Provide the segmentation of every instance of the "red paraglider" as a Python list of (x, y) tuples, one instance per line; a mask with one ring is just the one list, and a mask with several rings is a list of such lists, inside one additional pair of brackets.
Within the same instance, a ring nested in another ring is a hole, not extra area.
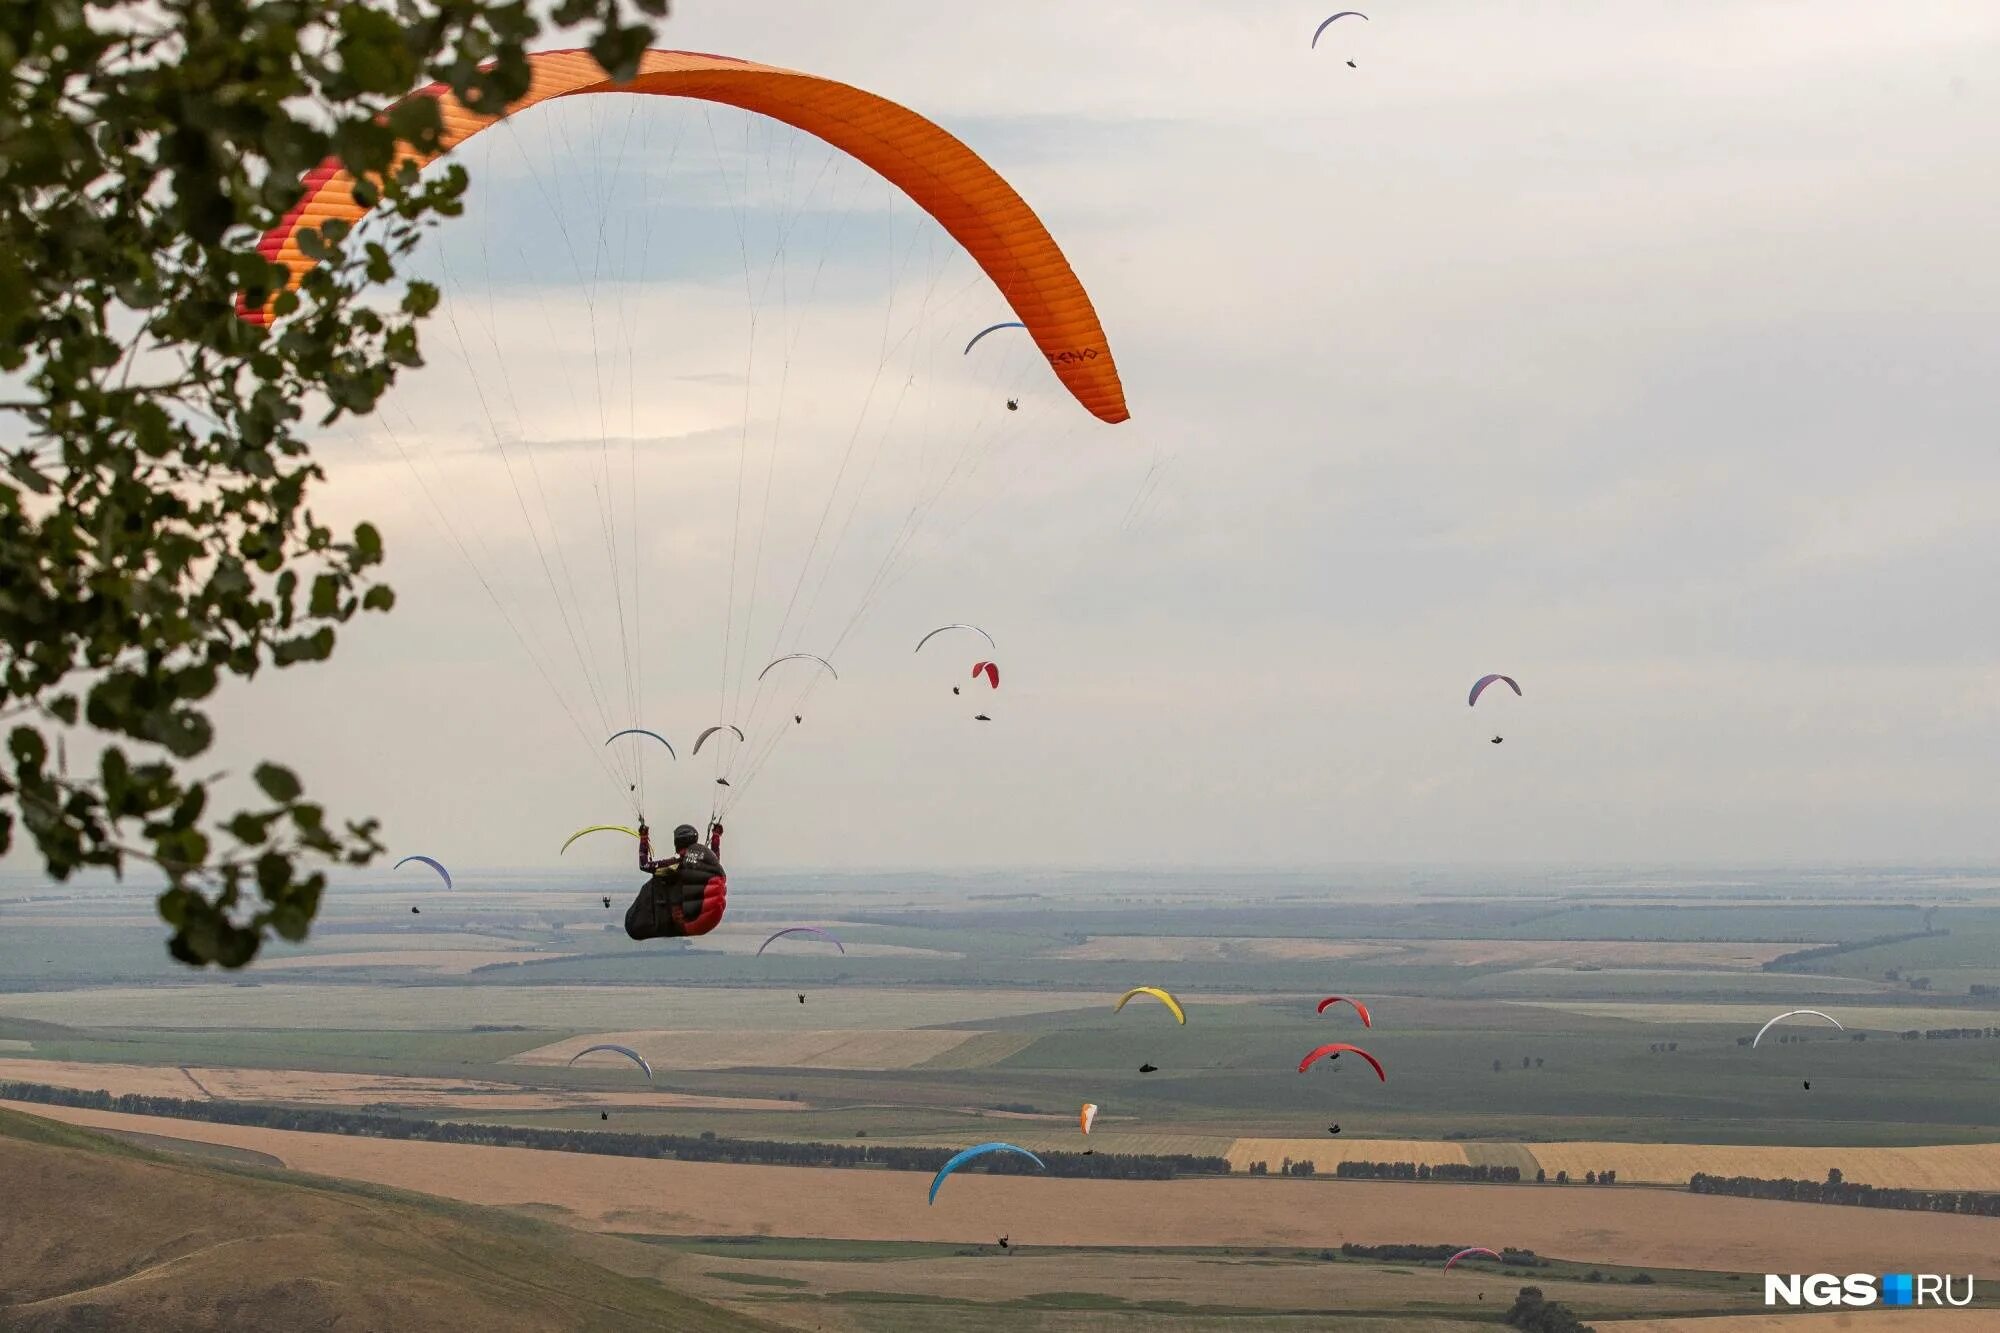
[(1365, 1004), (1358, 1000), (1343, 996), (1333, 995), (1325, 998), (1317, 1006), (1316, 1013), (1323, 1014), (1329, 1006), (1338, 1003), (1347, 1003), (1355, 1009), (1365, 1027), (1372, 1027), (1372, 1020), (1368, 1009)]
[(1386, 1082), (1386, 1073), (1378, 1060), (1365, 1050), (1347, 1043), (1330, 1043), (1316, 1048), (1302, 1059), (1299, 1065), (1299, 1072), (1305, 1072), (1317, 1059), (1338, 1053), (1349, 1052), (1359, 1056), (1369, 1063), (1374, 1069), (1381, 1081)]
[(991, 688), (997, 689), (999, 685), (999, 669), (996, 662), (982, 661), (975, 664), (972, 670), (972, 678), (976, 680), (984, 675), (989, 682)]

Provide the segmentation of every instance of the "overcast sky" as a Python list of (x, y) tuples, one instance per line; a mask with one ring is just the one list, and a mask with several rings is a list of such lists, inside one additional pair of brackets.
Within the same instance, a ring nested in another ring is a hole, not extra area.
[[(683, 763), (647, 758), (647, 814), (663, 826), (706, 814), (716, 770), (686, 753), (703, 726), (745, 717), (770, 759), (732, 764), (730, 868), (1392, 861), (1991, 860), (2000, 856), (2000, 437), (1995, 431), (2000, 299), (2000, 7), (1984, 1), (1381, 4), (1306, 46), (1323, 11), (1294, 4), (677, 0), (667, 42), (840, 77), (929, 115), (986, 157), (1042, 215), (1093, 296), (1123, 374), (1132, 422), (1096, 424), (1015, 344), (958, 353), (969, 333), (1010, 313), (887, 189), (798, 136), (680, 104), (544, 112), (475, 153), (471, 214), (424, 257), (453, 309), (380, 422), (327, 433), (325, 514), (384, 527), (399, 609), (349, 630), (332, 665), (268, 676), (222, 700), (223, 761), (286, 756), (336, 811), (382, 813), (392, 847), (470, 866), (625, 865), (629, 842), (554, 852), (572, 828), (631, 815), (598, 747), (609, 723), (668, 733)], [(736, 686), (778, 650), (830, 653), (842, 679), (757, 696)], [(862, 601), (915, 497), (954, 479), (879, 600)], [(997, 652), (966, 635), (909, 652), (924, 629), (962, 619), (993, 631)], [(1514, 674), (1526, 696), (1464, 700), (1484, 671)], [(966, 678), (982, 656), (1002, 663), (999, 692)]]

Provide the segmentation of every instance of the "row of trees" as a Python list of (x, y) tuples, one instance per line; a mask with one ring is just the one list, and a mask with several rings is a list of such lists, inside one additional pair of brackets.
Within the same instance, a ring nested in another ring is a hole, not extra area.
[[(1445, 1261), (1465, 1247), (1457, 1245), (1435, 1245), (1401, 1244), (1371, 1245), (1344, 1243), (1339, 1252), (1346, 1257), (1402, 1262)], [(1500, 1251), (1503, 1264), (1518, 1267), (1546, 1266), (1549, 1262), (1530, 1250), (1503, 1247)]]
[[(526, 1148), (616, 1156), (750, 1164), (935, 1171), (951, 1156), (954, 1149), (729, 1139), (712, 1134), (670, 1135), (551, 1129), (441, 1121), (320, 1108), (292, 1108), (233, 1102), (209, 1102), (69, 1089), (29, 1083), (0, 1083), (0, 1099), (288, 1130), (381, 1138)], [(1232, 1168), (1223, 1157), (1050, 1152), (1040, 1154), (1050, 1176), (1164, 1180), (1187, 1174), (1227, 1174)], [(981, 1169), (1010, 1174), (1039, 1174), (1033, 1163), (1004, 1153), (983, 1160)]]
[(1395, 1162), (1343, 1161), (1336, 1165), (1335, 1175), (1339, 1178), (1409, 1180), (1433, 1180), (1520, 1183), (1522, 1170), (1515, 1166), (1475, 1165), (1460, 1163), (1421, 1164), (1404, 1161)]
[(1722, 1177), (1697, 1172), (1689, 1181), (1690, 1192), (1803, 1202), (2000, 1217), (2000, 1193), (1885, 1188), (1846, 1182), (1838, 1168), (1833, 1168), (1825, 1181), (1784, 1178)]
[(1764, 963), (1761, 968), (1766, 973), (1811, 970), (1808, 964), (1848, 953), (1928, 938), (1933, 935), (1950, 935), (1950, 930), (1931, 931), (1927, 917), (1925, 929), (1809, 948), (1781, 955)]

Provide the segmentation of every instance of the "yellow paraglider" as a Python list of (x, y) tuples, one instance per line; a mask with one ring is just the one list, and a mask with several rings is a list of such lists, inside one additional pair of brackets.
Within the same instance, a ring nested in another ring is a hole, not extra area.
[[(1108, 424), (1129, 419), (1118, 371), (1089, 296), (1043, 223), (1003, 178), (954, 136), (905, 107), (831, 79), (722, 56), (663, 50), (644, 51), (633, 79), (617, 83), (587, 52), (567, 49), (530, 55), (530, 90), (497, 117), (467, 109), (440, 83), (409, 95), (438, 101), (442, 128), (437, 155), (400, 144), (397, 164), (425, 165), (501, 119), (558, 97), (614, 93), (676, 96), (729, 105), (783, 122), (853, 156), (877, 172), (933, 217), (976, 261), (1018, 316), (1060, 380), (1081, 405)], [(337, 158), (330, 158), (301, 181), (302, 199), (257, 244), (258, 253), (286, 270), (286, 285), (294, 288), (317, 261), (301, 243), (301, 233), (333, 221), (355, 223), (369, 211), (354, 198), (355, 179)], [(239, 313), (252, 323), (269, 324), (270, 306), (240, 298)]]
[(622, 832), (636, 839), (640, 836), (636, 830), (625, 826), (607, 825), (600, 825), (585, 828), (571, 835), (564, 843), (561, 852), (566, 852), (569, 846), (582, 837), (595, 832), (606, 831)]
[(1121, 1010), (1127, 1002), (1135, 996), (1143, 994), (1156, 998), (1172, 1012), (1179, 1024), (1185, 1025), (1187, 1020), (1183, 1007), (1173, 995), (1163, 989), (1149, 986), (1140, 986), (1129, 990), (1119, 998), (1114, 1007), (1114, 1012)]

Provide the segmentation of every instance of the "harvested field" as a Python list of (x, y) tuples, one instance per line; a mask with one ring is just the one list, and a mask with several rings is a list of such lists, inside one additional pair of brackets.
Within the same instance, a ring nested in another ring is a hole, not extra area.
[(207, 1101), (207, 1091), (191, 1080), (184, 1071), (176, 1067), (0, 1058), (0, 1080), (38, 1083), (85, 1091), (103, 1090), (114, 1095), (129, 1094)]
[[(1789, 1006), (1771, 1002), (1664, 1003), (1593, 1001), (1505, 1001), (1511, 1003), (1583, 1015), (1651, 1024), (1742, 1026), (1744, 1036), (1752, 1035), (1769, 1019)], [(1895, 1032), (1913, 1029), (2000, 1025), (2000, 1009), (1905, 1008), (1841, 1003), (1812, 1004), (1833, 1016), (1848, 1029)], [(1797, 1020), (1804, 1032), (1838, 1035), (1832, 1028), (1816, 1020)], [(1814, 977), (1813, 984), (1827, 987), (1844, 979), (1832, 977)]]
[(257, 966), (259, 972), (310, 969), (397, 967), (448, 975), (465, 975), (478, 968), (498, 963), (561, 958), (566, 955), (530, 950), (498, 950), (414, 949), (369, 952), (304, 954), (261, 961)]
[[(275, 981), (248, 985), (228, 983), (11, 993), (0, 997), (0, 1014), (82, 1027), (201, 1028), (423, 1030), (462, 1030), (478, 1025), (515, 1025), (544, 1030), (622, 1030), (639, 1017), (672, 1021), (675, 1030), (737, 1032), (748, 1024), (809, 1012), (813, 1030), (887, 1030), (1097, 1007), (1105, 1003), (1104, 993), (961, 988), (859, 987), (820, 990), (810, 1011), (801, 1010), (788, 989), (514, 985), (435, 985), (419, 987), (318, 986)], [(1228, 997), (1212, 997), (1203, 1003), (1229, 1003)]]
[(1394, 962), (1431, 966), (1485, 966), (1508, 965), (1566, 968), (1579, 967), (1755, 971), (1765, 962), (1801, 947), (1793, 942), (1738, 942), (1495, 940), (1412, 941)]
[(259, 956), (245, 975), (252, 975), (275, 962), (340, 953), (396, 951), (470, 950), (503, 953), (520, 951), (522, 942), (512, 937), (475, 931), (404, 929), (354, 932), (330, 931), (316, 934), (311, 943), (302, 946), (278, 945)]
[(1036, 1034), (1008, 1032), (970, 1032), (966, 1040), (914, 1066), (928, 1070), (985, 1068), (998, 1063), (1026, 1049), (1034, 1043)]
[(1824, 1180), (1829, 1167), (1839, 1166), (1849, 1182), (1918, 1189), (2000, 1191), (2000, 1144), (1963, 1144), (1910, 1147), (1811, 1147), (1595, 1142), (1503, 1143), (1378, 1140), (1320, 1138), (1236, 1139), (1226, 1154), (1237, 1171), (1260, 1159), (1276, 1170), (1283, 1158), (1313, 1161), (1322, 1173), (1340, 1161), (1407, 1162), (1430, 1165), (1463, 1163), (1519, 1166), (1529, 1178), (1539, 1166), (1552, 1177), (1560, 1170), (1581, 1181), (1586, 1172), (1614, 1170), (1622, 1183), (1684, 1186), (1693, 1173)]
[(1234, 1140), (1224, 1151), (1234, 1170), (1245, 1171), (1252, 1161), (1266, 1161), (1275, 1173), (1283, 1159), (1313, 1161), (1321, 1172), (1330, 1172), (1334, 1164), (1343, 1161), (1397, 1162), (1406, 1161), (1421, 1164), (1466, 1164), (1470, 1161), (1464, 1144), (1430, 1141), (1348, 1139), (1323, 1136), (1317, 1139), (1269, 1139), (1243, 1138)]
[(1850, 1183), (1930, 1190), (2000, 1191), (2000, 1144), (1970, 1144), (1911, 1147), (1829, 1147), (1825, 1148), (1570, 1142), (1523, 1145), (1552, 1177), (1560, 1169), (1579, 1179), (1585, 1171), (1612, 1169), (1622, 1182), (1682, 1185), (1697, 1171), (1715, 1175), (1824, 1180), (1830, 1167), (1838, 1167)]
[(614, 1043), (632, 1047), (657, 1069), (708, 1070), (759, 1067), (877, 1071), (909, 1068), (933, 1059), (981, 1034), (967, 1030), (899, 1030), (879, 1031), (628, 1031), (590, 1034), (566, 1039), (514, 1055), (506, 1063), (537, 1065), (565, 1065), (578, 1052), (593, 1044)]
[(1232, 960), (1344, 960), (1385, 958), (1401, 953), (1404, 947), (1395, 942), (1361, 942), (1287, 938), (1170, 936), (1106, 936), (1049, 951), (1043, 956), (1075, 961), (1208, 962)]
[(80, 1090), (198, 1100), (252, 1101), (335, 1106), (386, 1106), (433, 1111), (451, 1109), (486, 1111), (547, 1110), (580, 1107), (617, 1107), (629, 1109), (697, 1109), (795, 1112), (804, 1108), (797, 1103), (772, 1099), (721, 1097), (653, 1091), (642, 1086), (616, 1091), (577, 1089), (527, 1090), (515, 1085), (485, 1081), (283, 1070), (156, 1066), (0, 1059), (0, 1081), (33, 1082)]
[[(616, 1158), (505, 1148), (352, 1138), (38, 1106), (14, 1106), (27, 1113), (84, 1125), (172, 1134), (270, 1153), (294, 1169), (397, 1186), (487, 1205), (557, 1209), (585, 1228), (681, 1235), (787, 1235), (829, 1238), (986, 1243), (1005, 1230), (1032, 1245), (1333, 1247), (1345, 1242), (1461, 1243), (1468, 1218), (1506, 1219), (1499, 1242), (1566, 1259), (1631, 1266), (1755, 1272), (1878, 1271), (1885, 1218), (1872, 1210), (1649, 1191), (1239, 1178), (1158, 1182), (1096, 1181), (965, 1175), (925, 1206), (928, 1177), (918, 1173), (753, 1166)], [(2000, 1246), (2000, 1219), (1908, 1212), (1892, 1218), (1899, 1253), (1920, 1254), (1935, 1271), (1980, 1272)]]

